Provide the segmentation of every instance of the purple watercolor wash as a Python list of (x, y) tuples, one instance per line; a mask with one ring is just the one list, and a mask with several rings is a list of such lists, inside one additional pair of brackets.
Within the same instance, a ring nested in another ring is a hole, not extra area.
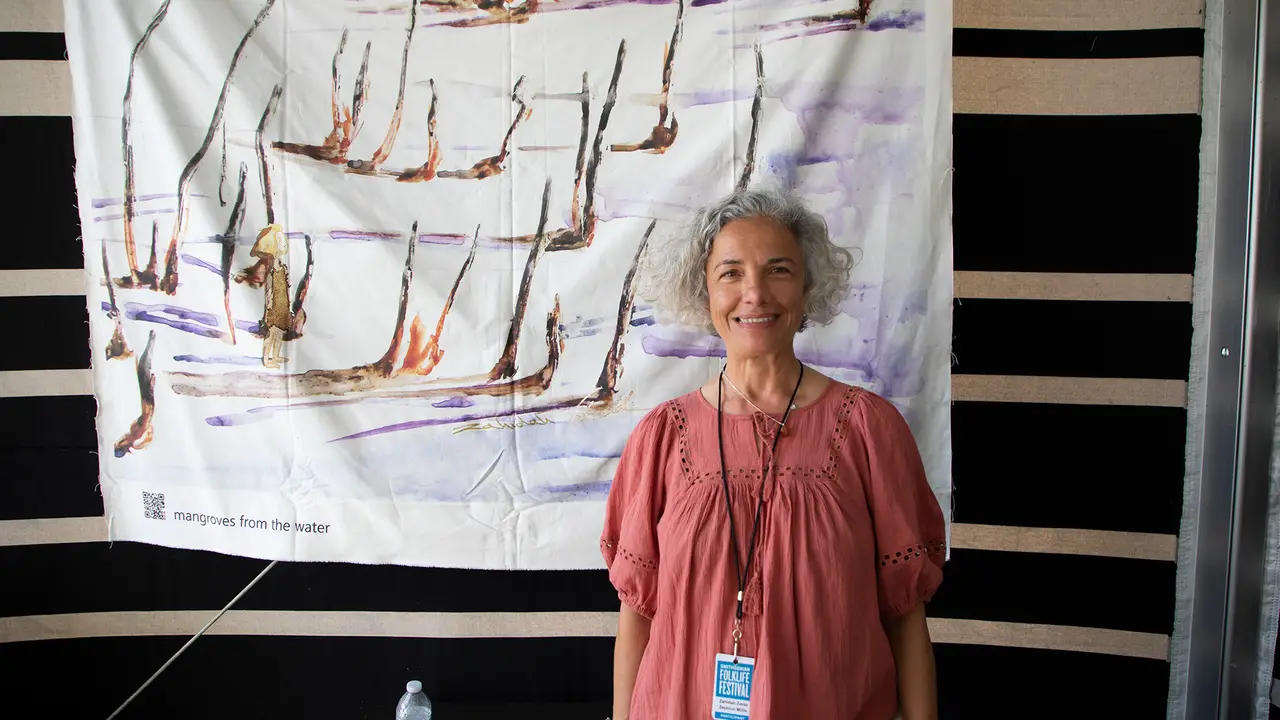
[(402, 234), (393, 232), (368, 231), (352, 230), (331, 230), (329, 233), (330, 238), (336, 240), (359, 240), (364, 241), (387, 240), (398, 240), (402, 238)]
[(221, 269), (218, 267), (193, 255), (186, 253), (182, 253), (180, 257), (182, 261), (188, 264), (208, 270), (216, 274), (221, 275)]
[(630, 326), (635, 327), (656, 325), (657, 320), (652, 316), (644, 316), (646, 317), (633, 318), (630, 322)]
[(754, 88), (742, 88), (738, 89), (716, 90), (700, 90), (691, 92), (674, 94), (674, 104), (678, 107), (685, 108), (726, 103), (753, 99), (754, 93)]
[(218, 316), (178, 306), (166, 304), (145, 304), (133, 302), (125, 303), (126, 318), (132, 313), (146, 312), (171, 315), (183, 320), (190, 320), (207, 326), (216, 327), (221, 324)]
[(867, 25), (867, 29), (873, 31), (879, 31), (893, 29), (912, 29), (922, 24), (925, 19), (925, 13), (916, 11), (903, 10), (896, 13), (892, 13), (872, 18)]
[(513, 412), (508, 409), (491, 412), (443, 418), (431, 418), (420, 420), (402, 422), (358, 432), (330, 440), (329, 443), (368, 438), (384, 434), (416, 429), (500, 418), (513, 418), (577, 406), (581, 401), (577, 399), (573, 399)]
[[(471, 241), (472, 238), (468, 236), (443, 234), (419, 234), (417, 242), (437, 245), (460, 246)], [(487, 248), (505, 248), (509, 249), (509, 245), (504, 246), (498, 243), (491, 242), (485, 242), (485, 238), (482, 237), (478, 245)]]
[[(126, 319), (159, 324), (203, 337), (214, 339), (222, 339), (226, 335), (219, 329), (220, 319), (216, 316), (182, 307), (164, 304), (149, 305), (131, 302), (124, 305), (123, 310)], [(259, 322), (237, 320), (235, 324), (237, 328), (255, 334), (259, 332)], [(104, 313), (110, 313), (110, 304), (102, 301), (101, 308)]]
[(280, 409), (289, 410), (289, 406), (269, 406), (258, 408), (253, 408), (243, 413), (232, 415), (211, 416), (204, 419), (207, 424), (214, 427), (232, 427), (251, 423), (272, 418)]
[(560, 324), (559, 329), (564, 339), (571, 339), (581, 337), (591, 337), (599, 334), (607, 323), (612, 324), (615, 320), (611, 318), (588, 318), (584, 319), (579, 317), (572, 321)]
[(466, 396), (458, 396), (432, 403), (432, 406), (436, 408), (466, 408), (474, 406), (476, 403)]
[(205, 357), (187, 354), (173, 356), (174, 361), (181, 362), (208, 364), (225, 364), (247, 366), (252, 366), (261, 365), (262, 361), (261, 357), (249, 356), (213, 356)]
[(545, 12), (551, 12), (571, 10), (591, 10), (611, 7), (617, 5), (625, 5), (632, 4), (661, 6), (662, 5), (674, 4), (677, 0), (562, 0), (545, 8)]
[(603, 222), (621, 219), (644, 219), (675, 220), (683, 218), (695, 210), (695, 206), (685, 203), (651, 197), (637, 197), (613, 196), (601, 188), (596, 191), (595, 206), (597, 219)]
[[(107, 207), (123, 205), (123, 198), (111, 197), (113, 198), (93, 198), (90, 205), (94, 208), (99, 209)], [(138, 195), (134, 197), (136, 202), (144, 202), (163, 199), (175, 199), (179, 196), (171, 193), (164, 193), (160, 194), (156, 194)], [(206, 198), (210, 197), (209, 195), (192, 193), (192, 197)]]
[(529, 496), (546, 502), (557, 501), (599, 499), (607, 497), (612, 484), (611, 480), (606, 482), (595, 482), (572, 485), (560, 485), (534, 489), (528, 493)]
[(641, 347), (647, 354), (659, 357), (693, 358), (725, 357), (723, 342), (715, 336), (679, 331), (680, 337), (672, 338), (654, 334), (645, 336), (641, 342)]
[[(135, 211), (135, 217), (150, 215), (169, 214), (173, 214), (177, 210), (170, 208), (159, 209)], [(123, 213), (114, 213), (93, 217), (93, 223), (123, 219)]]
[(347, 398), (262, 406), (241, 413), (207, 417), (206, 423), (216, 426), (225, 426), (242, 425), (269, 419), (279, 411), (295, 412), (299, 410), (338, 407), (359, 404), (401, 404), (405, 399), (358, 397)]
[(170, 318), (146, 312), (138, 312), (126, 315), (129, 319), (138, 321), (155, 323), (203, 337), (213, 339), (221, 339), (226, 336), (222, 331), (194, 323)]
[(607, 459), (621, 458), (621, 449), (614, 450), (598, 449), (577, 450), (573, 449), (547, 447), (549, 448), (539, 448), (533, 455), (539, 460), (552, 460), (574, 458)]
[(711, 6), (724, 3), (727, 0), (692, 0), (691, 7), (702, 7)]

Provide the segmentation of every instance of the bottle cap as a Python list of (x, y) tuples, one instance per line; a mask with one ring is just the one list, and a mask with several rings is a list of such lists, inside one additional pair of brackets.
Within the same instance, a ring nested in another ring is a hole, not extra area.
[(422, 690), (422, 685), (420, 681), (415, 680), (407, 683), (406, 688), (407, 692), (414, 694), (420, 693)]

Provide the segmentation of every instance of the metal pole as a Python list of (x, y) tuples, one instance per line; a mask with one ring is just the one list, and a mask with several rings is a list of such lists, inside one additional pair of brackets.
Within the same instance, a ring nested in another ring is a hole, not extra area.
[(215, 615), (176, 652), (109, 716), (107, 720), (113, 720), (179, 657), (250, 590), (260, 580), (279, 562), (273, 560), (252, 580), (223, 608)]
[(1178, 625), (1173, 639), (1170, 719), (1252, 718), (1267, 523), (1268, 467), (1275, 406), (1275, 378), (1280, 278), (1280, 127), (1280, 0), (1209, 0), (1206, 14), (1205, 91), (1201, 205), (1208, 219), (1202, 222), (1197, 265), (1196, 334), (1188, 402), (1188, 491), (1180, 549)]

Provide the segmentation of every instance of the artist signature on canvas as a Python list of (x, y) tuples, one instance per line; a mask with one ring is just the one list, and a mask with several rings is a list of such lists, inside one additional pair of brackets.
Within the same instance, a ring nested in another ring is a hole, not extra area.
[(513, 430), (519, 428), (553, 424), (555, 422), (540, 415), (535, 415), (530, 418), (517, 418), (513, 421), (470, 422), (462, 425), (454, 429), (453, 434), (458, 434), (470, 431), (503, 430)]

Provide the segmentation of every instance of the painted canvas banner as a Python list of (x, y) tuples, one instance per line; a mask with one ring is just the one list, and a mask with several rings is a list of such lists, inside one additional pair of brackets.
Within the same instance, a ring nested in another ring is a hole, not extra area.
[(74, 127), (104, 494), (111, 538), (266, 558), (503, 569), (601, 568), (597, 540), (613, 469), (626, 438), (645, 411), (711, 378), (723, 350), (715, 337), (663, 321), (636, 291), (638, 258), (692, 210), (744, 184), (771, 181), (792, 186), (825, 216), (836, 241), (855, 250), (854, 288), (835, 322), (800, 334), (798, 352), (814, 369), (886, 395), (908, 416), (943, 508), (950, 507), (950, 3), (942, 0), (66, 0), (67, 37), (74, 87)]

